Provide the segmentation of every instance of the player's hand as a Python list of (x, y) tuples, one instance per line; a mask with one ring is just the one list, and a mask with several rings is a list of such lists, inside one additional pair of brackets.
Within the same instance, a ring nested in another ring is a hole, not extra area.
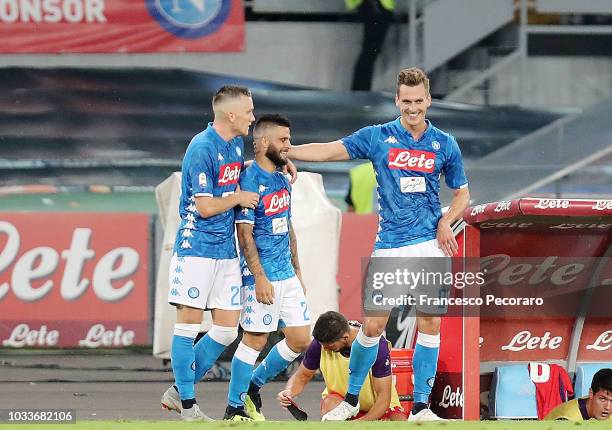
[(256, 298), (257, 302), (268, 305), (274, 304), (274, 288), (266, 276), (258, 276), (255, 280), (255, 286)]
[(286, 407), (290, 406), (292, 398), (291, 391), (287, 389), (278, 393), (277, 398), (277, 399), (281, 405), (281, 406)]
[(437, 239), (439, 246), (442, 250), (446, 256), (452, 257), (454, 255), (458, 252), (458, 245), (451, 228), (449, 222), (441, 218), (438, 224), (437, 231)]
[(291, 176), (290, 183), (293, 184), (296, 182), (298, 174), (297, 168), (293, 162), (289, 159), (288, 159), (286, 164), (283, 168), (283, 173), (287, 173)]
[(238, 194), (238, 204), (242, 207), (254, 209), (257, 205), (259, 201), (259, 194), (257, 193), (246, 191), (242, 191), (238, 185), (235, 192)]

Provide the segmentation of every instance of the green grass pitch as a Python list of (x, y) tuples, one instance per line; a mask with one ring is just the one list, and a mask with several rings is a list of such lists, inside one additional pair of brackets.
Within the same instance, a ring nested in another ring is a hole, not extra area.
[(263, 430), (307, 430), (311, 429), (322, 430), (368, 430), (397, 428), (423, 430), (539, 430), (590, 429), (602, 430), (612, 428), (612, 422), (596, 422), (592, 420), (587, 422), (564, 422), (560, 421), (552, 422), (522, 421), (450, 422), (428, 423), (388, 422), (318, 422), (314, 421), (302, 422), (284, 422), (277, 421), (250, 423), (226, 422), (202, 423), (183, 423), (179, 421), (79, 421), (75, 424), (22, 424), (16, 425), (0, 424), (0, 429), (14, 429), (18, 430), (43, 429), (57, 430), (61, 429), (82, 430), (166, 430), (191, 429), (222, 430), (226, 429)]

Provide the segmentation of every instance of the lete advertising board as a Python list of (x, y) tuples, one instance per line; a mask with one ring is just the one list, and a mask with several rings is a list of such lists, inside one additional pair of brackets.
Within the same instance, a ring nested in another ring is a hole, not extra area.
[(244, 44), (244, 9), (241, 0), (1, 0), (0, 5), (0, 53), (110, 53), (203, 52), (242, 51)]
[(102, 348), (148, 344), (149, 302), (149, 216), (145, 214), (119, 213), (0, 213), (0, 346), (20, 348), (77, 347)]

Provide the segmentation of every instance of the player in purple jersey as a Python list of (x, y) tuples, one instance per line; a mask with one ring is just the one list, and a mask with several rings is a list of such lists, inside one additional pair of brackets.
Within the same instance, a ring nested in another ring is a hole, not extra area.
[[(395, 101), (400, 113), (399, 118), (388, 123), (365, 127), (342, 139), (327, 143), (314, 143), (291, 147), (289, 158), (305, 161), (338, 161), (359, 158), (372, 160), (377, 179), (379, 200), (379, 225), (373, 257), (449, 257), (457, 253), (458, 247), (450, 225), (459, 218), (470, 201), (460, 150), (453, 136), (435, 127), (425, 116), (431, 101), (428, 78), (422, 70), (413, 68), (403, 70), (398, 75)], [(417, 306), (418, 337), (414, 355), (415, 388), (414, 393), (415, 403), (408, 419), (414, 421), (440, 420), (428, 407), (429, 397), (435, 376), (440, 342), (440, 317)], [(351, 349), (349, 387), (344, 401), (324, 416), (322, 420), (347, 420), (359, 412), (358, 396), (364, 380), (376, 357), (376, 349), (389, 317), (389, 310), (382, 315), (367, 317)], [(442, 216), (439, 198), (439, 180), (443, 173), (448, 187), (454, 190), (454, 196), (447, 212)]]
[[(167, 389), (161, 400), (163, 407), (180, 412), (183, 421), (210, 420), (196, 404), (194, 384), (207, 372), (222, 352), (237, 336), (241, 305), (240, 301), (241, 273), (234, 238), (234, 206), (254, 208), (260, 199), (257, 193), (242, 191), (238, 188), (239, 175), (243, 165), (243, 144), (241, 136), (247, 135), (254, 118), (251, 94), (245, 87), (225, 86), (216, 92), (212, 101), (214, 120), (206, 129), (193, 138), (184, 156), (182, 168), (182, 185), (179, 210), (181, 219), (170, 266), (170, 284), (168, 300), (177, 310), (171, 354), (175, 385)], [(194, 346), (194, 341), (199, 331), (205, 309), (212, 309), (213, 325), (209, 332)]]
[[(236, 209), (237, 234), (243, 257), (249, 267), (243, 267), (244, 291), (244, 302), (240, 322), (245, 333), (232, 359), (228, 403), (224, 419), (233, 421), (266, 420), (261, 411), (262, 404), (259, 392), (260, 388), (291, 364), (310, 344), (310, 317), (305, 295), (297, 251), (297, 243), (291, 220), (291, 187), (289, 181), (280, 170), (288, 161), (287, 154), (290, 147), (290, 122), (286, 117), (278, 115), (265, 115), (258, 119), (253, 131), (256, 159), (240, 176), (240, 186), (242, 190), (256, 192), (261, 199), (254, 209), (246, 208)], [(274, 332), (282, 327), (285, 338), (274, 346), (258, 367), (254, 370), (256, 360), (266, 344), (269, 333)], [(251, 282), (247, 282), (250, 274), (252, 275)]]

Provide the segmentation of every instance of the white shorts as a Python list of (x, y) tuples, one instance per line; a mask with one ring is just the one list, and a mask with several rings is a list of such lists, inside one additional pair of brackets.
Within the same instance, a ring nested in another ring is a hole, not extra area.
[(445, 257), (443, 250), (439, 247), (437, 239), (433, 239), (428, 241), (396, 248), (382, 249), (373, 250), (372, 257)]
[(260, 303), (256, 301), (255, 285), (244, 286), (244, 303), (241, 314), (240, 323), (244, 330), (250, 332), (267, 333), (276, 331), (278, 328), (289, 327), (298, 327), (310, 325), (310, 315), (306, 300), (301, 283), (295, 275), (294, 277), (284, 280), (271, 282), (274, 288), (274, 303), (270, 305)]
[(179, 257), (175, 254), (171, 258), (169, 273), (169, 286), (168, 299), (169, 303), (175, 305), (180, 304), (199, 309), (213, 309), (238, 310), (242, 309), (241, 296), (241, 272), (238, 258), (232, 259), (215, 259), (200, 257)]
[[(428, 241), (396, 248), (380, 249), (373, 250), (372, 257), (411, 258), (431, 258), (442, 257), (448, 260), (435, 267), (451, 272), (451, 259), (445, 255), (443, 250), (439, 246), (437, 239), (433, 239)], [(449, 287), (442, 285), (430, 285), (426, 286), (419, 286), (412, 290), (405, 292), (414, 296), (417, 301), (416, 308), (419, 312), (434, 315), (440, 315), (446, 313), (448, 307), (435, 305), (422, 304), (418, 296), (431, 297), (447, 297), (450, 291)], [(387, 311), (393, 308), (388, 307)]]

